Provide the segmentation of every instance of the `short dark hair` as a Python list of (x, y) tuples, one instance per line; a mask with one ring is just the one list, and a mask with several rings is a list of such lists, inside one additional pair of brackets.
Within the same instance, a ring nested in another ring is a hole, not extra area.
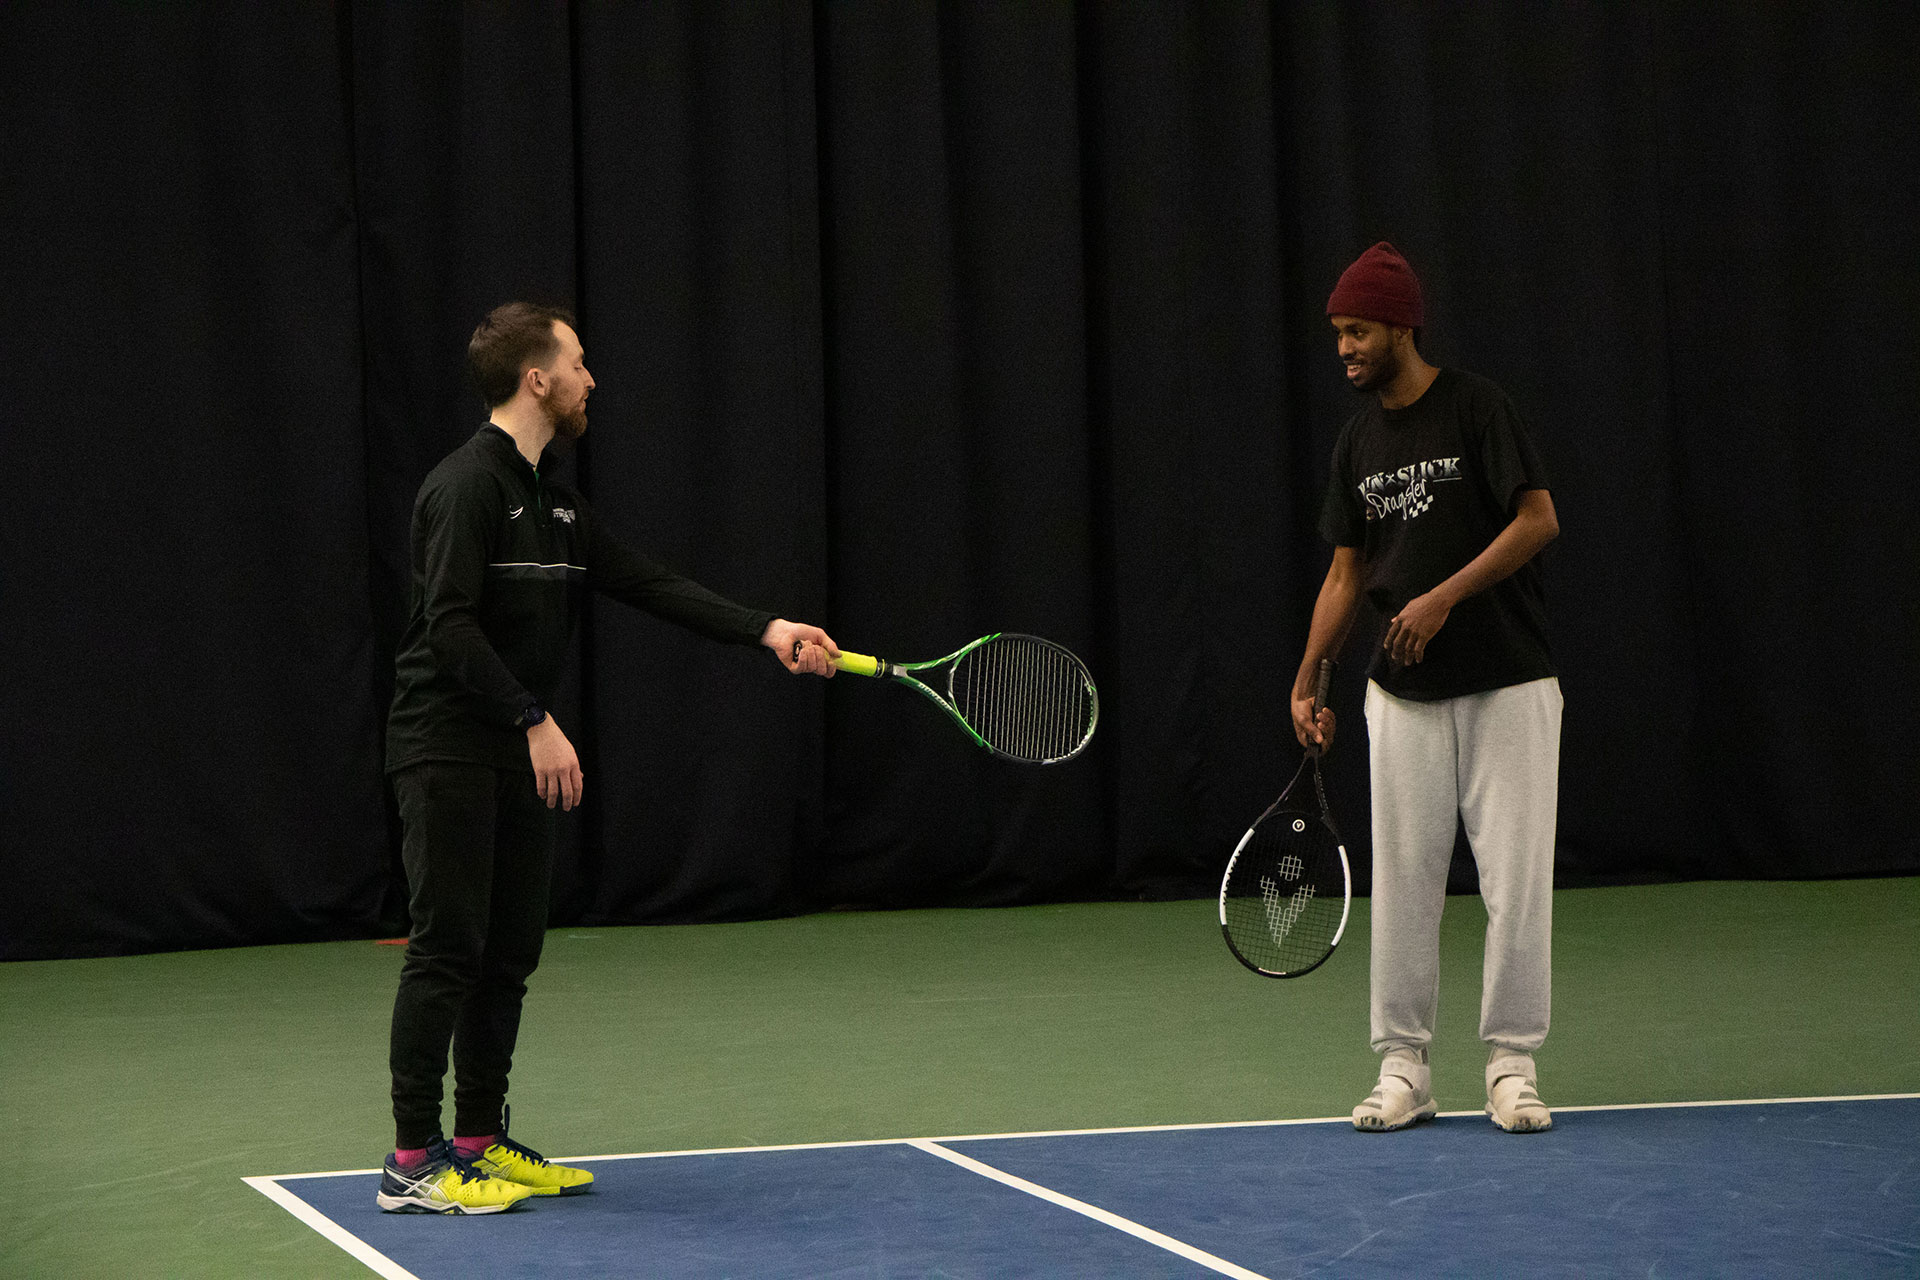
[(494, 308), (474, 331), (468, 347), (468, 366), (489, 410), (514, 398), (525, 370), (553, 357), (560, 345), (552, 327), (556, 321), (576, 328), (574, 314), (562, 308), (523, 302), (511, 302)]

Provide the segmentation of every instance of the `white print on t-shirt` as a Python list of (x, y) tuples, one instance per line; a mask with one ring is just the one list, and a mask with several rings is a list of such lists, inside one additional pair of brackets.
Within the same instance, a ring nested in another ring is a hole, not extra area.
[(1404, 520), (1410, 520), (1424, 513), (1432, 504), (1431, 483), (1462, 479), (1458, 457), (1436, 459), (1372, 475), (1359, 483), (1358, 490), (1367, 506), (1366, 518), (1370, 520), (1383, 519), (1397, 511)]
[(570, 525), (575, 522), (576, 513), (573, 509), (556, 507), (551, 510), (554, 518)]

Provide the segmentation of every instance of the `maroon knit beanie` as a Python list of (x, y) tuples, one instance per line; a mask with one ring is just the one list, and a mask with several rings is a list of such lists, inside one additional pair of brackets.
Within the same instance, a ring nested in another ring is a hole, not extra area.
[(1419, 282), (1406, 260), (1390, 243), (1382, 241), (1366, 251), (1344, 271), (1328, 301), (1328, 316), (1342, 315), (1419, 329), (1424, 323), (1424, 310)]

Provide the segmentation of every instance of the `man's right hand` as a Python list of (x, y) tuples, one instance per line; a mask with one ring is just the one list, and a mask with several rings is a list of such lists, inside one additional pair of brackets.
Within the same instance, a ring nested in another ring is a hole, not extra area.
[(531, 763), (535, 774), (537, 793), (550, 809), (557, 805), (569, 811), (582, 800), (583, 776), (575, 749), (550, 714), (527, 730)]
[(1331, 708), (1321, 707), (1316, 718), (1314, 714), (1312, 691), (1307, 692), (1303, 697), (1297, 690), (1292, 697), (1292, 716), (1297, 737), (1302, 747), (1317, 755), (1324, 755), (1331, 747), (1335, 736), (1336, 718)]

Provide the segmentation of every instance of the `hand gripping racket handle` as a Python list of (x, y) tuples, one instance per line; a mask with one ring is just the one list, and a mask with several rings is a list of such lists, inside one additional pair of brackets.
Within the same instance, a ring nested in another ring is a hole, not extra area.
[[(886, 674), (888, 664), (881, 660), (872, 656), (843, 652), (832, 660), (837, 669), (864, 676), (877, 677)], [(793, 658), (798, 660), (802, 647), (802, 642), (795, 640), (792, 651)]]
[[(1323, 658), (1318, 663), (1312, 713), (1313, 719), (1317, 722), (1320, 711), (1326, 706), (1336, 664), (1332, 659)], [(1316, 759), (1316, 771), (1318, 767), (1317, 758), (1324, 755), (1327, 749), (1325, 745), (1315, 747), (1310, 745), (1307, 749), (1307, 754)]]

